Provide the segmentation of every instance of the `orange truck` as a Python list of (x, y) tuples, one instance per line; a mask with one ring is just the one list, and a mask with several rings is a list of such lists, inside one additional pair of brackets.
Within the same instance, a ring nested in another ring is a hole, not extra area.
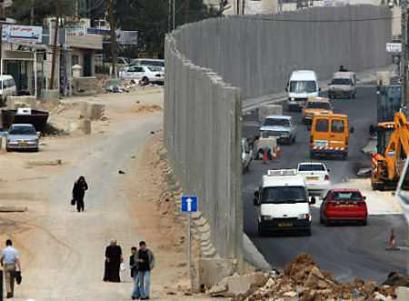
[(312, 121), (310, 137), (310, 158), (314, 158), (320, 156), (340, 156), (344, 161), (348, 155), (349, 141), (350, 133), (353, 133), (354, 129), (349, 127), (348, 115), (330, 113), (328, 114), (322, 113), (320, 114), (315, 114)]

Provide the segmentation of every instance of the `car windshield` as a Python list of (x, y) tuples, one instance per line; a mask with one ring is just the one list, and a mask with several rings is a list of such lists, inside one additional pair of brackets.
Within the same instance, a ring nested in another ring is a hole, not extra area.
[(316, 82), (314, 81), (291, 81), (290, 84), (290, 92), (297, 93), (309, 93), (316, 92), (317, 90)]
[(263, 126), (275, 126), (290, 127), (290, 121), (287, 119), (272, 118), (268, 118), (264, 121)]
[(155, 72), (162, 71), (161, 67), (150, 66), (147, 67), (150, 71)]
[(166, 64), (162, 61), (141, 61), (140, 64), (141, 65), (149, 66), (164, 67), (165, 65)]
[(360, 192), (356, 191), (342, 191), (337, 192), (334, 192), (333, 191), (331, 200), (338, 201), (350, 200), (357, 201), (362, 200), (362, 196), (361, 196)]
[(351, 79), (345, 78), (336, 78), (332, 80), (331, 84), (336, 85), (352, 85), (352, 83)]
[(12, 135), (34, 135), (36, 134), (36, 130), (32, 127), (24, 126), (20, 126), (16, 127), (12, 127), (9, 131), (9, 134)]
[(301, 171), (325, 171), (325, 167), (321, 164), (300, 164), (298, 170)]
[(323, 102), (308, 102), (307, 104), (307, 108), (312, 109), (319, 109), (330, 110), (331, 108), (329, 103)]
[(300, 202), (301, 203), (308, 202), (306, 191), (304, 187), (292, 186), (293, 187), (286, 186), (282, 187), (267, 187), (262, 190), (262, 194), (261, 203), (270, 203), (274, 204), (285, 203), (296, 203)]

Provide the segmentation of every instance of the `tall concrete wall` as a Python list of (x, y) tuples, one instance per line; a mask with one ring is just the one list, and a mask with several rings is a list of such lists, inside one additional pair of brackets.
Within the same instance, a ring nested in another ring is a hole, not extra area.
[[(210, 70), (193, 65), (177, 48), (172, 34), (166, 38), (165, 54), (166, 58), (165, 115), (164, 120), (165, 140), (173, 168), (180, 181), (185, 193), (198, 195), (200, 200), (200, 210), (206, 218), (210, 226), (211, 240), (219, 256), (228, 259), (241, 258), (243, 220), (241, 192), (241, 155), (240, 148), (241, 126), (240, 122), (241, 108), (239, 89), (224, 83), (222, 79)], [(193, 27), (196, 25), (187, 25), (182, 31)]]
[(189, 30), (182, 30), (174, 34), (179, 48), (194, 64), (209, 68), (221, 75), (225, 81), (240, 88), (243, 98), (254, 97), (276, 92), (282, 92), (290, 74), (294, 69), (315, 69), (320, 79), (328, 78), (341, 64), (352, 70), (357, 71), (383, 66), (390, 64), (390, 57), (385, 50), (385, 43), (390, 41), (391, 33), (391, 13), (388, 8), (368, 5), (361, 6), (331, 7), (323, 7), (308, 9), (271, 16), (254, 16), (230, 17), (206, 20), (196, 24)]
[[(164, 126), (165, 130), (165, 141), (172, 166), (186, 193), (200, 195), (200, 209), (210, 225), (211, 238), (214, 248), (223, 259), (241, 259), (243, 223), (241, 189), (241, 156), (240, 149), (241, 127), (241, 99), (283, 91), (291, 70), (309, 68), (316, 70), (320, 78), (328, 78), (342, 64), (350, 69), (357, 71), (388, 65), (390, 58), (385, 52), (385, 43), (390, 39), (390, 12), (384, 8), (372, 6), (353, 6), (336, 8), (318, 8), (273, 16), (235, 17), (208, 20), (183, 26), (166, 37), (165, 50), (166, 65)], [(213, 248), (205, 245), (206, 250)]]

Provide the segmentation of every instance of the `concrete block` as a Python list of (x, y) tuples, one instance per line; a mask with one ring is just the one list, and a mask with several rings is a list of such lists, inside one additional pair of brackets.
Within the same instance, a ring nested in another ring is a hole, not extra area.
[(41, 100), (48, 101), (55, 101), (59, 100), (60, 96), (60, 94), (59, 90), (42, 90), (41, 95)]
[(104, 116), (105, 110), (105, 105), (96, 103), (84, 102), (80, 103), (81, 117), (88, 119), (92, 121), (99, 120)]
[(86, 135), (90, 135), (91, 133), (91, 120), (87, 119), (82, 119), (78, 121), (79, 123), (78, 128)]
[(409, 300), (409, 287), (398, 287), (396, 290), (396, 294), (397, 296), (396, 301), (405, 301)]
[(199, 279), (200, 285), (204, 285), (205, 288), (210, 288), (218, 283), (228, 276), (233, 275), (236, 269), (236, 263), (234, 260), (218, 258), (200, 258), (199, 261)]
[(282, 105), (274, 104), (271, 104), (267, 105), (263, 105), (259, 107), (259, 111), (258, 118), (260, 123), (264, 122), (265, 117), (269, 115), (282, 115), (283, 113), (283, 109)]

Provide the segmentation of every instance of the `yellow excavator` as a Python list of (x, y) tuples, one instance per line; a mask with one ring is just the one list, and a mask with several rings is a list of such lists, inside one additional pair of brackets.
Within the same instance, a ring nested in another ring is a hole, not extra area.
[[(371, 182), (373, 190), (392, 190), (396, 188), (400, 175), (406, 159), (409, 153), (409, 124), (406, 115), (402, 112), (395, 113), (394, 122), (383, 122), (378, 124), (377, 129), (378, 140), (377, 153), (372, 155), (372, 169)], [(409, 184), (409, 179), (405, 179), (405, 185)]]

